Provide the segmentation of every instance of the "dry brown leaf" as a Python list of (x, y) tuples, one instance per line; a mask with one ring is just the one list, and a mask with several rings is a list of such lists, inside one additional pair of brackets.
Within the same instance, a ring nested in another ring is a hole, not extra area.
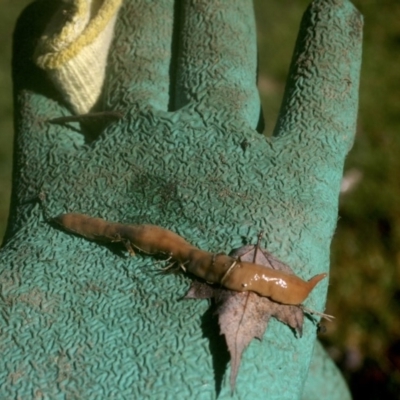
[[(199, 299), (214, 298), (218, 316), (221, 334), (224, 334), (231, 359), (231, 372), (230, 381), (232, 392), (234, 389), (242, 354), (253, 338), (262, 339), (271, 316), (286, 324), (297, 332), (297, 336), (301, 337), (304, 316), (302, 307), (297, 306), (280, 304), (251, 292), (236, 292), (202, 282), (194, 281), (184, 299)], [(230, 255), (244, 261), (252, 262), (266, 267), (283, 271), (293, 275), (291, 268), (277, 259), (266, 250), (260, 247), (261, 233), (257, 245), (248, 245), (234, 251)]]

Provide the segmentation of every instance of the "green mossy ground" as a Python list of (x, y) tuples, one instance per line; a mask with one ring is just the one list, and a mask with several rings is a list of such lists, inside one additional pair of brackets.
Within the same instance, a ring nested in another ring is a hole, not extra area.
[[(320, 338), (350, 382), (355, 399), (397, 399), (400, 392), (400, 167), (400, 54), (400, 2), (396, 0), (353, 0), (364, 16), (364, 50), (360, 97), (360, 110), (356, 142), (347, 160), (345, 170), (348, 175), (359, 179), (352, 189), (341, 196), (338, 226), (333, 242), (331, 280), (327, 312), (336, 316), (335, 322), (325, 323), (326, 331)], [(279, 109), (289, 64), (301, 16), (309, 1), (304, 0), (256, 0), (260, 61), (259, 82), (268, 134), (272, 131)], [(12, 29), (18, 14), (29, 0), (3, 0), (0, 20), (0, 239), (4, 233), (8, 212), (11, 183), (12, 139), (12, 96), (10, 70)]]

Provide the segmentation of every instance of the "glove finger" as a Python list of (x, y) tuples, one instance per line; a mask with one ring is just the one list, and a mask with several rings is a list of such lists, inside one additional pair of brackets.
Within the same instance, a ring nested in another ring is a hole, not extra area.
[(308, 375), (304, 387), (303, 393), (301, 398), (305, 400), (316, 400), (320, 399), (329, 400), (351, 400), (351, 395), (343, 377), (334, 362), (329, 356), (319, 341), (316, 341)]
[(230, 113), (230, 119), (236, 117), (245, 121), (255, 128), (259, 120), (260, 114), (260, 107), (259, 96), (256, 85), (257, 54), (255, 22), (252, 1), (248, 0), (226, 0), (217, 2), (213, 1), (205, 2), (185, 1), (180, 11), (181, 15), (181, 21), (178, 48), (178, 53), (174, 103), (174, 109), (178, 109), (190, 103), (201, 103), (218, 111), (224, 110)]
[(362, 16), (349, 1), (323, 0), (315, 0), (304, 14), (292, 61), (281, 111), (274, 133), (275, 136), (287, 137), (292, 142), (298, 143), (302, 150), (302, 156), (305, 163), (312, 156), (317, 154), (325, 163), (328, 157), (338, 166), (338, 157), (344, 158), (353, 143), (356, 125), (360, 68), (361, 62)]
[(69, 130), (50, 124), (49, 120), (71, 113), (62, 95), (55, 87), (44, 70), (40, 69), (33, 61), (33, 55), (39, 38), (42, 34), (44, 26), (48, 23), (58, 6), (56, 2), (48, 1), (38, 1), (31, 4), (26, 8), (18, 19), (14, 33), (12, 66), (14, 99), (15, 137), (15, 161), (18, 166), (19, 173), (24, 173), (24, 168), (28, 171), (32, 169), (32, 165), (29, 166), (19, 159), (25, 154), (34, 154), (35, 168), (41, 168), (40, 160), (44, 161), (50, 147), (54, 150), (56, 145), (70, 147), (82, 141), (81, 136)]
[(17, 211), (22, 204), (32, 203), (38, 199), (43, 182), (43, 174), (36, 172), (45, 170), (50, 159), (58, 158), (61, 149), (67, 150), (71, 148), (76, 148), (77, 143), (82, 143), (82, 136), (69, 129), (50, 124), (48, 120), (71, 113), (62, 95), (54, 86), (45, 71), (34, 64), (33, 57), (38, 40), (59, 4), (51, 0), (49, 1), (36, 1), (26, 7), (18, 19), (14, 32), (13, 43), (12, 69), (14, 104), (14, 127), (15, 133), (13, 163), (13, 175), (10, 216), (5, 238), (10, 237), (16, 228), (15, 220), (20, 220), (20, 215)]
[(114, 110), (123, 110), (138, 104), (142, 109), (148, 106), (167, 111), (169, 104), (171, 51), (174, 11), (174, 0), (168, 0), (149, 2), (138, 0), (125, 0), (120, 10), (114, 33), (114, 39), (109, 56), (109, 64), (104, 88), (106, 108)]

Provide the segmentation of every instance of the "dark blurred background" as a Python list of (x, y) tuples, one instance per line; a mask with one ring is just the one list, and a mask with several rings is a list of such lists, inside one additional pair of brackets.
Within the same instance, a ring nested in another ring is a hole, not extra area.
[[(340, 201), (340, 216), (332, 247), (330, 288), (327, 309), (327, 313), (335, 315), (335, 322), (324, 323), (325, 332), (320, 334), (320, 339), (347, 379), (355, 399), (400, 399), (400, 175), (400, 49), (400, 0), (354, 0), (354, 3), (364, 16), (364, 40), (358, 127), (355, 144), (347, 159)], [(301, 17), (308, 4), (309, 0), (255, 0), (260, 58), (259, 88), (262, 99), (268, 134), (272, 131), (279, 109), (289, 65)], [(18, 15), (31, 0), (0, 0), (2, 11), (0, 15), (0, 242), (4, 233), (8, 213), (11, 184), (12, 139), (13, 135), (11, 73), (10, 69), (12, 30)]]

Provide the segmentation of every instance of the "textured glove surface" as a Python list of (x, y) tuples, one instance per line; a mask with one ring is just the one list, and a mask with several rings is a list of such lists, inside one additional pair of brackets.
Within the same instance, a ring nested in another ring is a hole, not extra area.
[[(329, 245), (336, 225), (338, 197), (344, 159), (353, 142), (357, 112), (362, 20), (349, 1), (320, 0), (313, 2), (303, 18), (281, 114), (274, 137), (269, 140), (255, 130), (259, 117), (259, 101), (255, 84), (256, 60), (255, 29), (251, 2), (242, 0), (215, 2), (188, 1), (181, 9), (168, 0), (153, 5), (126, 0), (119, 14), (104, 95), (106, 109), (123, 111), (125, 118), (107, 128), (97, 140), (85, 144), (85, 137), (75, 129), (49, 124), (46, 120), (70, 113), (42, 73), (29, 62), (37, 37), (51, 14), (51, 2), (36, 1), (20, 19), (15, 36), (14, 69), (16, 117), (16, 140), (13, 185), (13, 203), (5, 244), (0, 256), (3, 311), (0, 317), (2, 350), (0, 398), (43, 396), (47, 398), (143, 398), (200, 399), (231, 398), (225, 368), (228, 358), (219, 328), (207, 301), (178, 301), (191, 281), (184, 275), (158, 275), (154, 258), (138, 255), (132, 259), (110, 246), (103, 246), (55, 229), (44, 220), (44, 208), (51, 217), (70, 210), (125, 223), (151, 223), (173, 230), (198, 247), (208, 251), (225, 252), (243, 245), (243, 237), (254, 242), (260, 230), (265, 232), (265, 247), (306, 279), (329, 268)], [(289, 327), (272, 320), (262, 343), (254, 340), (244, 353), (234, 398), (300, 399), (313, 352), (317, 327), (306, 318), (303, 338), (297, 339)], [(323, 312), (328, 280), (314, 290), (305, 305)]]

